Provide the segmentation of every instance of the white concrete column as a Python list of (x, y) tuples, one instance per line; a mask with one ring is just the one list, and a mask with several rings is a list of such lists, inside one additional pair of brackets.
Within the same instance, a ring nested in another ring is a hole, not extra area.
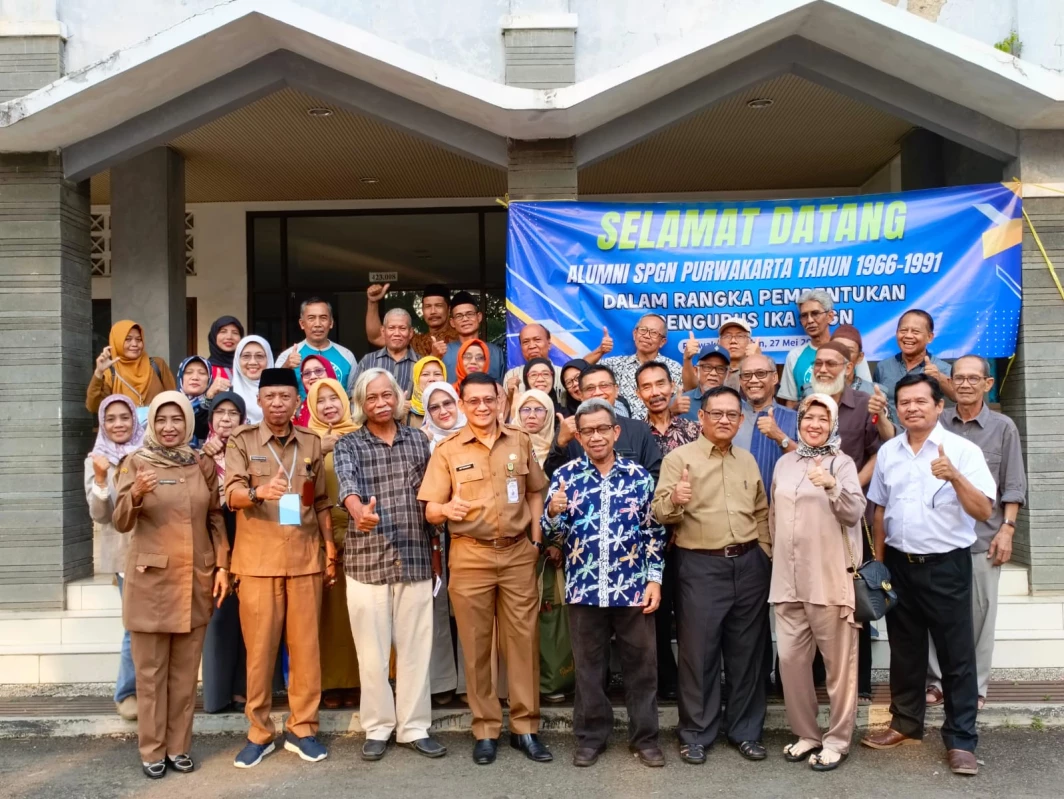
[(112, 320), (133, 319), (143, 326), (148, 354), (164, 358), (174, 371), (186, 352), (185, 188), (183, 156), (170, 148), (158, 147), (114, 167), (111, 172), (111, 252)]

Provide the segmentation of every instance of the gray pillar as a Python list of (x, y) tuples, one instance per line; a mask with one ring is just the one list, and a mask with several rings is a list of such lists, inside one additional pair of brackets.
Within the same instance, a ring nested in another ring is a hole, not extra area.
[(577, 196), (577, 172), (573, 139), (553, 140), (509, 141), (508, 193), (510, 201), (563, 200), (575, 200)]
[(174, 371), (186, 353), (185, 197), (184, 160), (179, 153), (166, 147), (158, 147), (127, 161), (111, 169), (111, 254), (112, 320), (131, 319), (143, 325), (148, 354), (165, 359)]
[(999, 161), (925, 129), (917, 128), (908, 134), (902, 142), (901, 157), (902, 189), (906, 191), (944, 187), (998, 182), (1004, 165)]
[(83, 489), (83, 461), (92, 444), (93, 419), (84, 407), (85, 391), (92, 373), (88, 183), (74, 184), (63, 179), (60, 157), (57, 153), (0, 154), (0, 316), (4, 321), (5, 340), (0, 356), (0, 610), (63, 608), (65, 581), (92, 575), (92, 532)]
[[(1060, 476), (1064, 469), (1064, 371), (1061, 367), (1060, 347), (1064, 336), (1064, 304), (1033, 237), (1025, 223), (1023, 238), (1023, 304), (1017, 354), (1002, 392), (1002, 409), (1015, 420), (1023, 440), (1029, 486), (1027, 505), (1020, 513), (1014, 549), (1016, 560), (1029, 566), (1032, 591), (1056, 591), (1064, 589), (1064, 494), (1060, 487)], [(1003, 177), (1031, 183), (1056, 183), (1058, 189), (1064, 180), (1064, 131), (1026, 131), (1021, 133), (1021, 156), (1005, 168)], [(1064, 196), (1032, 186), (1025, 190), (1024, 206), (1059, 275), (1064, 279)]]

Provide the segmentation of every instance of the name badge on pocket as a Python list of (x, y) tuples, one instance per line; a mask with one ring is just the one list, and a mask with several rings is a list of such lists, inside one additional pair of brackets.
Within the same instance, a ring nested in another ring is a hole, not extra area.
[(519, 502), (519, 495), (518, 482), (516, 478), (512, 477), (507, 479), (506, 487), (507, 489), (507, 502), (510, 504), (515, 504)]
[(279, 499), (279, 523), (283, 525), (297, 525), (301, 525), (300, 499), (299, 495), (294, 493), (286, 493)]

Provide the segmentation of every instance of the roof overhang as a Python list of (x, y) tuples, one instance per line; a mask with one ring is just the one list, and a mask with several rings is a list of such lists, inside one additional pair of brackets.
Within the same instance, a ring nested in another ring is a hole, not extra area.
[(558, 90), (533, 90), (506, 86), (453, 68), (286, 0), (229, 0), (24, 97), (0, 105), (0, 152), (65, 149), (66, 170), (71, 177), (85, 176), (286, 85), (319, 94), (432, 139), (482, 161), (505, 165), (505, 139), (578, 138), (578, 159), (582, 165), (609, 154), (732, 92), (779, 72), (792, 71), (864, 99), (999, 158), (1016, 155), (1016, 130), (1064, 127), (1064, 77), (885, 4), (858, 0), (774, 0), (732, 4), (711, 30), (697, 32), (617, 68)]

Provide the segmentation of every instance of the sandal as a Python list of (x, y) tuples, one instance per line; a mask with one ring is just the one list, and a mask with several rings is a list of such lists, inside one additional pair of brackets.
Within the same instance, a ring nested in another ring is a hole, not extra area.
[(939, 687), (933, 685), (926, 688), (925, 696), (926, 706), (935, 706), (943, 704), (944, 699), (942, 691)]
[(330, 692), (322, 696), (321, 701), (321, 706), (330, 710), (335, 710), (341, 708), (343, 704), (341, 697), (335, 693)]
[(734, 744), (742, 756), (748, 760), (755, 761), (759, 761), (764, 760), (767, 756), (767, 751), (761, 742), (748, 740)]
[(810, 744), (808, 748), (802, 749), (798, 749), (805, 742), (802, 738), (797, 741), (787, 745), (783, 749), (784, 757), (787, 762), (801, 762), (808, 759), (811, 755), (815, 755), (820, 753), (823, 747), (818, 744)]
[(823, 750), (809, 758), (809, 764), (811, 769), (818, 772), (824, 772), (834, 770), (847, 758), (848, 753), (840, 753), (838, 759), (833, 761), (825, 761), (823, 758), (824, 751), (831, 751), (829, 750)]

